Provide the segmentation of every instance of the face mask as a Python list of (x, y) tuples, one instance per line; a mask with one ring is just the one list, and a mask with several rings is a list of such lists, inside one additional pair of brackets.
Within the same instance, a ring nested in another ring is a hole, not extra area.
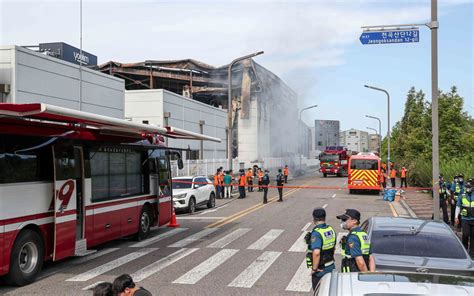
[(463, 180), (462, 177), (461, 179), (460, 177), (459, 182), (461, 182), (462, 184)]
[(458, 179), (456, 178), (455, 177), (454, 182), (458, 182)]
[(473, 192), (472, 191), (472, 188), (466, 188), (466, 192), (469, 193)]
[(347, 227), (347, 223), (348, 222), (344, 221), (342, 222), (341, 222), (340, 226), (343, 230), (347, 230), (348, 228)]

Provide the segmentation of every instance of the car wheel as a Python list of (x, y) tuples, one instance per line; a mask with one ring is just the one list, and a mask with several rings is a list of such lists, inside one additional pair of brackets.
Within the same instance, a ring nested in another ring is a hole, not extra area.
[(354, 192), (354, 190), (350, 189), (349, 192), (351, 194), (355, 193)]
[(189, 212), (187, 213), (194, 213), (196, 209), (196, 202), (194, 197), (191, 197), (189, 200), (188, 207), (187, 211)]
[(215, 206), (215, 196), (214, 192), (211, 192), (208, 203), (207, 202), (207, 207), (210, 208), (214, 208)]
[(44, 258), (44, 245), (40, 234), (32, 230), (25, 230), (20, 233), (15, 241), (10, 258), (10, 271), (6, 279), (9, 284), (18, 286), (22, 286), (34, 282), (42, 267)]
[(142, 210), (139, 219), (139, 229), (136, 238), (139, 241), (144, 239), (147, 238), (150, 232), (150, 229), (153, 222), (153, 215), (152, 215), (150, 207), (147, 205), (142, 208)]

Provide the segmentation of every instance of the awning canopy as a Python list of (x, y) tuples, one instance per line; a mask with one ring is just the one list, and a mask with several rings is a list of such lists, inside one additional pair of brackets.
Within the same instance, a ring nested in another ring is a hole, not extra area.
[(164, 128), (155, 125), (138, 123), (121, 119), (60, 107), (41, 103), (21, 104), (16, 104), (0, 103), (0, 123), (2, 118), (11, 119), (27, 119), (35, 120), (37, 124), (49, 124), (53, 123), (86, 129), (94, 130), (100, 133), (107, 134), (127, 135), (137, 138), (143, 138), (155, 135), (161, 135), (167, 137), (180, 139), (201, 140), (217, 142), (221, 142), (221, 139), (200, 134), (168, 126)]

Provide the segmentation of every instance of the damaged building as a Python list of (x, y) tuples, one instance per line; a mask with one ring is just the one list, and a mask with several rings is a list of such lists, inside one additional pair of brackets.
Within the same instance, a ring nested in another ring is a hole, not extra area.
[[(297, 94), (277, 76), (251, 59), (233, 65), (232, 71), (232, 100), (234, 141), (233, 146), (233, 157), (246, 162), (263, 162), (264, 158), (296, 156), (300, 154), (307, 155), (308, 151), (309, 139), (298, 137), (298, 121)], [(216, 67), (191, 59), (184, 60), (164, 61), (149, 60), (137, 63), (120, 63), (111, 61), (96, 67), (99, 71), (125, 80), (126, 93), (140, 90), (163, 89), (199, 102), (222, 109), (227, 110), (228, 106), (228, 66)], [(305, 129), (304, 133), (309, 133), (309, 129), (304, 125)]]

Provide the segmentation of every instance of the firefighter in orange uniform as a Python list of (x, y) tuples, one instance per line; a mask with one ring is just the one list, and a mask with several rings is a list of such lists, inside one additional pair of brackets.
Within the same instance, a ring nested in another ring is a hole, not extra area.
[(246, 180), (246, 176), (244, 170), (240, 170), (240, 175), (238, 180), (239, 182), (239, 199), (241, 199), (245, 198), (246, 193), (245, 192)]
[(407, 180), (406, 182), (407, 175), (407, 171), (405, 167), (402, 167), (400, 172), (401, 182), (401, 186), (400, 186), (402, 189), (405, 183), (405, 189), (407, 186)]
[(215, 187), (216, 193), (216, 195), (219, 199), (220, 195), (220, 189), (221, 191), (220, 182), (220, 170), (218, 169), (215, 174), (214, 177), (213, 183)]
[(259, 168), (257, 173), (258, 181), (258, 186), (259, 184), (258, 190), (259, 192), (263, 191), (262, 184), (264, 174), (261, 168)]
[(392, 168), (390, 171), (391, 184), (392, 188), (395, 188), (396, 186), (396, 176), (397, 172), (395, 168)]
[(288, 183), (288, 181), (289, 169), (287, 165), (286, 164), (283, 172), (284, 176), (284, 182), (287, 183)]
[(247, 179), (248, 190), (249, 192), (253, 192), (253, 172), (251, 168), (250, 167), (247, 171), (246, 175)]
[(381, 170), (380, 178), (380, 182), (382, 186), (382, 188), (384, 188), (385, 190), (386, 186), (386, 173), (384, 169)]

